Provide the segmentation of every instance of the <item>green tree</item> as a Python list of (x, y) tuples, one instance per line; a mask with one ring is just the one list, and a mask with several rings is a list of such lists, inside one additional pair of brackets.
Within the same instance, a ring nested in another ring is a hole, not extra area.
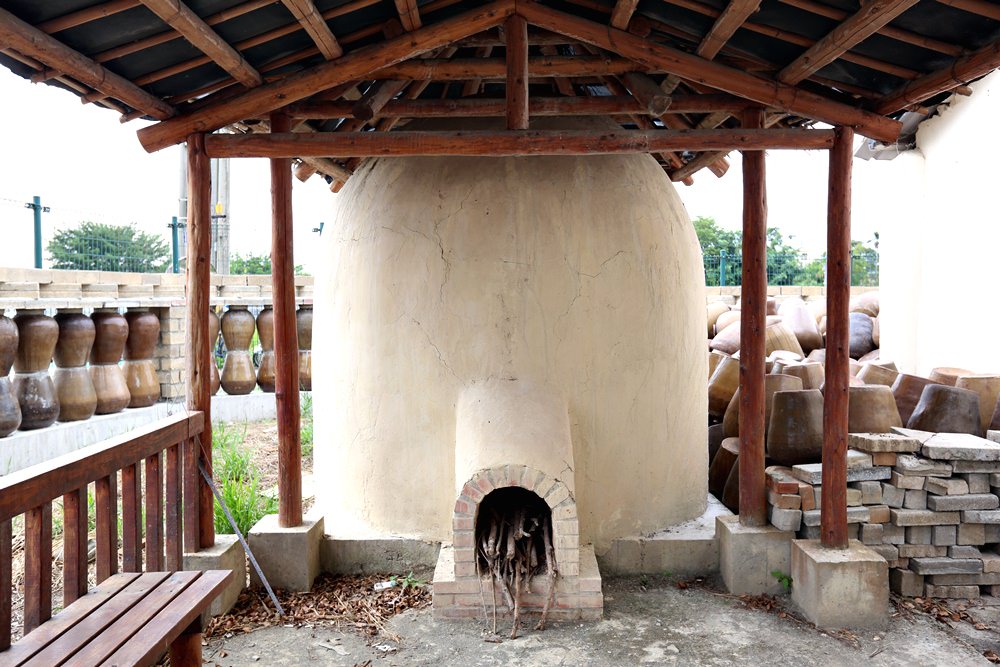
[(169, 249), (165, 240), (159, 236), (140, 231), (133, 225), (118, 226), (85, 221), (77, 227), (56, 232), (47, 246), (53, 269), (147, 272), (162, 272), (169, 261)]
[(706, 271), (706, 285), (711, 286), (720, 286), (720, 269), (723, 253), (726, 258), (726, 285), (738, 285), (740, 281), (740, 261), (742, 241), (742, 232), (722, 229), (712, 217), (700, 217), (692, 221), (702, 249)]
[[(272, 268), (270, 255), (249, 253), (245, 256), (237, 253), (230, 260), (230, 274), (235, 275), (270, 275), (272, 272)], [(294, 269), (295, 274), (299, 275), (303, 275), (303, 267), (297, 264)]]
[(771, 227), (766, 230), (768, 284), (773, 285), (793, 285), (801, 270), (801, 259), (803, 255), (801, 250), (787, 243), (779, 229)]

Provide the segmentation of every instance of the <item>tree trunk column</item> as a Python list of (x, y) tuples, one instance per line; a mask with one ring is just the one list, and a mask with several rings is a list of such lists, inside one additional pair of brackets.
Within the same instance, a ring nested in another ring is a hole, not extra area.
[[(292, 221), (292, 173), (291, 160), (286, 158), (270, 159), (272, 206), (272, 267), (275, 370), (275, 392), (278, 426), (279, 448), (278, 455), (279, 477), (279, 523), (283, 528), (302, 525), (300, 415), (298, 364), (298, 344), (296, 326)], [(271, 132), (290, 132), (291, 120), (285, 113), (275, 112), (270, 115)]]
[[(741, 525), (750, 526), (763, 526), (767, 524), (764, 439), (765, 429), (765, 348), (764, 331), (766, 324), (767, 278), (766, 263), (766, 235), (767, 215), (764, 151), (744, 151), (742, 155), (743, 163), (743, 189), (742, 294), (740, 365), (739, 460), (739, 513)], [(747, 110), (743, 116), (743, 128), (762, 128), (764, 124), (764, 111), (760, 108)]]
[(198, 439), (192, 439), (185, 448), (185, 456), (190, 457), (185, 469), (185, 511), (198, 511), (197, 522), (185, 520), (185, 544), (187, 551), (193, 552), (215, 544), (213, 495), (209, 486), (201, 477), (197, 469), (197, 462), (201, 462), (210, 476), (212, 471), (211, 383), (212, 343), (209, 338), (211, 223), (211, 184), (210, 161), (205, 152), (205, 134), (191, 134), (187, 142), (188, 174), (188, 244), (186, 274), (187, 307), (186, 362), (186, 401), (188, 410), (203, 411), (205, 427)]
[(821, 522), (821, 538), (823, 546), (834, 548), (846, 548), (848, 544), (846, 492), (849, 384), (849, 307), (851, 276), (851, 184), (854, 130), (839, 126), (835, 131), (835, 143), (830, 152), (828, 202), (827, 279), (827, 321), (823, 428)]

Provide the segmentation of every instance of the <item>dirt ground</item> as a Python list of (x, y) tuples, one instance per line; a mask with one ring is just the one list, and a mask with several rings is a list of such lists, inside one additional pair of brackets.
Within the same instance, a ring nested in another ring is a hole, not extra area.
[[(500, 666), (547, 667), (557, 665), (605, 666), (618, 665), (784, 665), (803, 667), (811, 665), (936, 666), (988, 665), (984, 652), (1000, 649), (1000, 635), (987, 622), (1000, 619), (995, 608), (972, 607), (966, 617), (955, 611), (945, 623), (936, 619), (919, 605), (896, 607), (889, 626), (881, 631), (825, 633), (797, 617), (788, 598), (778, 598), (775, 606), (737, 598), (720, 591), (716, 582), (682, 589), (671, 579), (616, 578), (605, 580), (605, 619), (597, 623), (555, 623), (542, 633), (527, 628), (518, 640), (487, 641), (485, 625), (478, 621), (434, 621), (431, 608), (412, 609), (392, 618), (386, 625), (387, 632), (373, 638), (323, 625), (275, 626), (240, 635), (211, 639), (205, 649), (205, 664), (232, 667), (257, 665), (432, 666)], [(936, 615), (945, 613), (933, 605), (928, 609)]]

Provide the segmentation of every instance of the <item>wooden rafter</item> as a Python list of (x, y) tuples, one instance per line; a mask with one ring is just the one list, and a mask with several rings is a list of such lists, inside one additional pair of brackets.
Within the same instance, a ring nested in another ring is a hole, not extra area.
[(354, 103), (351, 112), (355, 119), (367, 121), (372, 119), (382, 108), (408, 85), (408, 81), (392, 80), (379, 80), (374, 82), (359, 100)]
[[(707, 151), (698, 155), (683, 166), (676, 170), (670, 173), (671, 180), (676, 181), (681, 181), (706, 167), (710, 168), (714, 165), (721, 166), (725, 159), (728, 153), (724, 151)], [(785, 114), (771, 114), (766, 117), (764, 124), (764, 128), (771, 128), (784, 118)], [(700, 124), (699, 129), (712, 129), (707, 127), (702, 128)], [(725, 163), (725, 168), (728, 169), (728, 163)]]
[(327, 60), (332, 60), (338, 58), (343, 54), (343, 50), (326, 22), (321, 16), (312, 0), (281, 0), (284, 4), (307, 33)]
[(1000, 21), (1000, 6), (992, 2), (985, 0), (937, 0), (942, 4), (954, 7), (970, 13), (989, 18), (993, 20)]
[(780, 72), (776, 78), (780, 81), (793, 85), (805, 79), (875, 33), (885, 25), (916, 4), (920, 0), (873, 0), (862, 5), (859, 11), (840, 24), (835, 29), (819, 40)]
[(695, 80), (713, 88), (799, 115), (829, 123), (854, 127), (860, 134), (884, 141), (894, 141), (898, 136), (901, 126), (897, 121), (828, 99), (822, 96), (779, 83), (767, 81), (746, 73), (606, 26), (534, 3), (519, 5), (519, 9), (532, 24), (558, 32), (633, 60), (648, 70), (662, 69), (683, 78)]
[[(500, 58), (466, 58), (436, 59), (415, 59), (388, 66), (373, 73), (373, 78), (383, 78), (444, 81), (478, 79), (485, 80), (504, 80), (507, 72), (505, 60)], [(636, 69), (635, 64), (624, 58), (612, 58), (597, 56), (533, 56), (528, 59), (528, 74), (531, 78), (596, 76), (627, 73)]]
[(259, 86), (263, 81), (261, 75), (247, 62), (238, 51), (231, 46), (201, 18), (185, 4), (179, 0), (141, 0), (144, 5), (179, 33), (187, 40), (236, 79), (248, 87)]
[(36, 26), (39, 30), (51, 34), (72, 28), (131, 9), (140, 5), (140, 0), (112, 0), (104, 3), (82, 9), (41, 23)]
[(174, 116), (175, 110), (172, 106), (142, 89), (126, 79), (114, 73), (27, 23), (5, 10), (0, 9), (0, 43), (25, 55), (38, 60), (46, 66), (64, 73), (107, 96), (112, 97), (155, 118), (163, 120)]
[(759, 7), (760, 0), (730, 0), (730, 2), (717, 18), (712, 27), (700, 43), (696, 51), (699, 56), (708, 59), (713, 59), (733, 35), (743, 24)]
[[(482, 79), (477, 77), (471, 78), (463, 85), (462, 97), (470, 97), (478, 94), (482, 86)], [(485, 46), (481, 47), (477, 47), (475, 57), (480, 58), (488, 58), (492, 53), (494, 47), (490, 46)]]
[(617, 0), (611, 15), (611, 25), (616, 28), (624, 30), (627, 29), (629, 24), (638, 4), (638, 0)]
[[(0, 49), (0, 53), (37, 70), (42, 70), (46, 69), (44, 64), (34, 59), (19, 53), (12, 49)], [(81, 95), (88, 93), (91, 89), (65, 76), (60, 75), (53, 78), (58, 81), (69, 89)], [(123, 106), (112, 100), (103, 100), (100, 105), (124, 115), (130, 113)]]
[(423, 27), (418, 6), (416, 0), (395, 0), (395, 4), (402, 26), (408, 33)]
[(529, 125), (529, 68), (527, 30), (527, 23), (523, 17), (513, 14), (505, 20), (506, 60), (505, 84), (506, 94), (506, 112), (507, 130), (527, 130)]
[(623, 80), (629, 91), (639, 102), (646, 114), (659, 118), (668, 112), (672, 104), (672, 98), (661, 89), (658, 84), (645, 74), (636, 72), (629, 72), (624, 75)]

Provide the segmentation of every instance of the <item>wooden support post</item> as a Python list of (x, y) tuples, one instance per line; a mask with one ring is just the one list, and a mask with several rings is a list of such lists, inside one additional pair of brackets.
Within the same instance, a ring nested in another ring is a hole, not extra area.
[[(765, 158), (763, 151), (743, 151), (743, 184), (742, 307), (740, 348), (739, 477), (739, 513), (741, 525), (750, 526), (763, 526), (767, 524), (765, 476), (765, 341), (767, 285), (766, 252), (767, 205), (766, 201)], [(764, 127), (764, 110), (757, 108), (743, 112), (744, 129)]]
[(823, 428), (821, 522), (822, 545), (830, 548), (846, 548), (848, 544), (846, 492), (849, 386), (849, 309), (851, 274), (851, 182), (854, 130), (839, 126), (835, 131), (835, 143), (830, 152), (828, 204), (827, 265), (827, 322)]
[[(211, 375), (210, 366), (213, 362), (209, 330), (208, 313), (210, 306), (211, 207), (211, 184), (210, 161), (205, 151), (205, 134), (196, 133), (188, 136), (187, 147), (188, 173), (188, 252), (186, 272), (187, 309), (186, 358), (186, 400), (188, 409), (204, 412), (205, 428), (193, 446), (186, 449), (185, 454), (192, 452), (211, 475), (212, 466), (211, 401)], [(187, 478), (185, 493), (197, 488), (197, 504), (186, 498), (185, 510), (197, 508), (198, 516), (197, 544), (185, 544), (188, 549), (200, 549), (214, 545), (214, 499), (210, 488), (199, 475), (196, 460), (185, 464), (185, 477), (196, 475), (197, 482)], [(185, 517), (185, 524), (190, 525), (189, 519)]]
[[(294, 527), (302, 524), (300, 417), (297, 332), (296, 328), (292, 220), (292, 180), (291, 161), (286, 158), (272, 158), (270, 162), (272, 206), (272, 276), (274, 313), (275, 387), (279, 448), (278, 452), (279, 524), (283, 527)], [(282, 112), (273, 112), (270, 117), (272, 132), (288, 132), (291, 127), (291, 118)]]
[(529, 126), (529, 113), (528, 106), (529, 94), (527, 21), (522, 17), (516, 14), (508, 17), (505, 22), (506, 54), (506, 100), (507, 130), (526, 130)]

